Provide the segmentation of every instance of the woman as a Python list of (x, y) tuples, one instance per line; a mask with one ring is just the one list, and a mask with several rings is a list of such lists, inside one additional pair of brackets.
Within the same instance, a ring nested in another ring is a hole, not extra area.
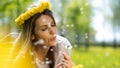
[(73, 64), (69, 56), (70, 56), (71, 45), (67, 39), (63, 37), (57, 35), (57, 29), (55, 21), (52, 13), (50, 9), (50, 6), (48, 2), (40, 2), (42, 3), (38, 6), (33, 7), (25, 12), (26, 13), (21, 14), (16, 20), (16, 25), (22, 29), (16, 40), (12, 49), (12, 53), (11, 51), (10, 56), (11, 54), (10, 58), (13, 63), (13, 64), (10, 65), (10, 67), (15, 68), (23, 68), (21, 67), (28, 68), (72, 68)]

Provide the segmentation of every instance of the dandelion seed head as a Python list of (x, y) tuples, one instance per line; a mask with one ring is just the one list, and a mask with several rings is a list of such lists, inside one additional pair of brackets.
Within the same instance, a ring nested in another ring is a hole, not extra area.
[(65, 48), (70, 49), (72, 49), (72, 46), (69, 45), (65, 45)]

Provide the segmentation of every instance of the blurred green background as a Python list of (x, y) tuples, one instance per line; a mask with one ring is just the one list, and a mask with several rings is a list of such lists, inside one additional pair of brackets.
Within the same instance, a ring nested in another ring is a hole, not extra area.
[[(82, 68), (120, 68), (120, 24), (120, 0), (49, 0), (51, 4), (51, 8), (53, 12), (57, 24), (58, 30), (58, 34), (64, 36), (68, 38), (68, 39), (71, 43), (73, 47), (71, 57), (75, 64), (80, 64), (84, 67)], [(12, 46), (4, 45), (8, 43), (2, 41), (8, 36), (7, 41), (12, 41), (10, 40), (14, 39), (14, 35), (10, 35), (12, 34), (15, 34), (20, 31), (19, 30), (15, 25), (15, 21), (14, 23), (15, 18), (23, 12), (25, 11), (26, 7), (28, 7), (33, 4), (40, 4), (38, 3), (42, 0), (1, 0), (0, 3), (0, 45), (0, 58), (5, 57), (6, 57), (10, 47)], [(3, 51), (6, 50), (6, 54), (2, 54), (2, 50)]]

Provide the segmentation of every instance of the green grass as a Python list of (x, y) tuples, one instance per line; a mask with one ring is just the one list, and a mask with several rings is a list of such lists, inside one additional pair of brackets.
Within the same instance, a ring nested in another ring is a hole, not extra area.
[(76, 65), (79, 64), (83, 65), (83, 68), (120, 68), (120, 48), (114, 49), (111, 47), (104, 47), (106, 48), (98, 47), (90, 47), (89, 50), (85, 51), (87, 50), (84, 50), (84, 48), (73, 48), (72, 52), (71, 57), (73, 61)]
[[(113, 49), (112, 47), (104, 47), (106, 48), (98, 47), (90, 47), (89, 50), (86, 50), (82, 47), (78, 48), (73, 48), (72, 52), (71, 57), (73, 61), (76, 65), (80, 64), (84, 67), (82, 68), (120, 68), (120, 48)], [(5, 64), (8, 60), (5, 59), (8, 57), (8, 54), (11, 47), (11, 43), (8, 43), (4, 41), (0, 43), (0, 68), (4, 68), (6, 67), (3, 67), (7, 65)]]

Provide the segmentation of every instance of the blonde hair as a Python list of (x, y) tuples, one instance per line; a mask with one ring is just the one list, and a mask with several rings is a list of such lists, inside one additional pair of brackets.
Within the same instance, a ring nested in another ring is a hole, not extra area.
[[(18, 22), (16, 23), (20, 23), (23, 24), (19, 26), (22, 26), (21, 30), (14, 44), (13, 45), (11, 50), (9, 59), (11, 59), (10, 63), (8, 63), (9, 65), (9, 67), (14, 68), (36, 68), (36, 64), (34, 62), (34, 58), (31, 54), (32, 48), (33, 48), (33, 44), (34, 40), (32, 40), (32, 34), (34, 34), (35, 23), (36, 19), (37, 19), (42, 15), (49, 15), (53, 20), (55, 24), (55, 21), (51, 10), (46, 8), (45, 10), (44, 8), (44, 11), (36, 13), (30, 17), (28, 19), (24, 20), (24, 23)], [(22, 18), (20, 17), (18, 17), (18, 20)], [(25, 12), (27, 12), (31, 11), (29, 10), (27, 11)], [(55, 66), (54, 65), (54, 62), (53, 65), (51, 67)], [(12, 61), (12, 65), (11, 63)]]

